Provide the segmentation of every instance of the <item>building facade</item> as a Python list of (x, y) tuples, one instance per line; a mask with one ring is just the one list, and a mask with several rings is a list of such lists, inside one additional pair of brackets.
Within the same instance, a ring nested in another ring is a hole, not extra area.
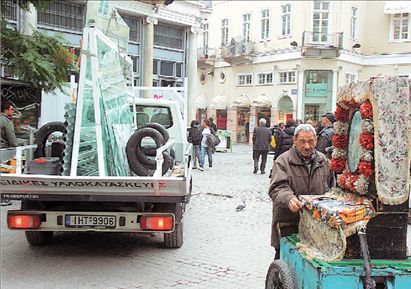
[[(113, 5), (130, 28), (128, 47), (127, 52), (133, 61), (133, 86), (169, 86), (178, 87), (183, 85), (184, 77), (193, 76), (188, 79), (189, 112), (191, 112), (189, 119), (193, 119), (195, 109), (193, 99), (196, 94), (197, 54), (196, 46), (201, 20), (210, 14), (206, 1), (107, 1), (85, 1), (78, 0), (74, 1), (60, 0), (51, 2), (45, 11), (38, 11), (32, 6), (30, 10), (30, 17), (11, 0), (5, 0), (5, 17), (11, 25), (16, 25), (19, 30), (23, 31), (24, 27), (31, 26), (49, 35), (60, 34), (67, 42), (67, 46), (73, 49), (78, 56), (80, 51), (83, 28), (86, 24), (86, 7), (97, 9), (98, 13), (103, 13), (107, 6), (108, 2)], [(68, 96), (64, 93), (56, 91), (57, 99), (55, 93), (42, 95), (44, 104), (54, 105), (56, 107), (42, 107), (40, 124), (56, 120), (56, 116), (45, 113), (49, 111), (54, 111), (64, 119), (64, 105)], [(13, 74), (6, 68), (2, 66), (1, 76), (5, 78), (13, 78)], [(58, 101), (46, 101), (50, 98)], [(22, 23), (28, 19), (30, 23)]]
[(320, 120), (321, 116), (327, 112), (335, 110), (337, 90), (340, 85), (382, 74), (399, 75), (410, 78), (411, 70), (411, 2), (400, 1), (213, 1), (212, 13), (202, 26), (203, 32), (198, 42), (198, 92), (195, 104), (197, 112), (197, 117), (212, 116), (217, 119), (218, 128), (233, 131), (233, 142), (246, 142), (251, 140), (253, 128), (261, 117), (267, 118), (267, 125), (272, 126), (291, 118), (304, 120)]

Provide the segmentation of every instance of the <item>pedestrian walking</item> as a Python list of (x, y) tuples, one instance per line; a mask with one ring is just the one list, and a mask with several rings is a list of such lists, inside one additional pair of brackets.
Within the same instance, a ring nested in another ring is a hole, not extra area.
[(256, 174), (258, 171), (258, 165), (260, 157), (261, 156), (260, 170), (261, 174), (265, 174), (265, 169), (267, 160), (267, 156), (271, 140), (271, 134), (270, 129), (266, 127), (266, 121), (263, 117), (259, 121), (259, 127), (254, 128), (252, 140), (253, 140), (253, 151), (254, 169), (253, 173)]
[(213, 135), (216, 134), (217, 130), (217, 127), (215, 123), (214, 124), (214, 120), (213, 117), (211, 117), (208, 119), (210, 123), (211, 134), (212, 133)]
[(202, 135), (201, 130), (200, 123), (196, 120), (192, 120), (189, 131), (188, 140), (193, 146), (192, 155), (193, 169), (197, 169), (197, 162), (199, 167), (200, 166), (201, 160), (201, 147), (200, 149)]
[(269, 189), (269, 195), (273, 202), (273, 211), (271, 244), (276, 249), (275, 259), (279, 258), (280, 247), (279, 240), (280, 238), (297, 232), (299, 217), (298, 211), (301, 209), (302, 205), (298, 198), (299, 195), (325, 194), (333, 184), (333, 176), (330, 171), (329, 162), (326, 156), (315, 149), (317, 143), (316, 134), (314, 127), (308, 124), (301, 124), (295, 130), (292, 148), (283, 154), (274, 161), (273, 168), (273, 172)]
[(325, 154), (330, 160), (331, 158), (331, 154), (330, 150), (332, 145), (332, 137), (334, 134), (334, 130), (333, 125), (336, 119), (335, 118), (334, 114), (329, 112), (322, 116), (321, 124), (321, 128), (318, 134), (318, 139), (316, 149), (317, 150)]
[(202, 127), (203, 127), (202, 131), (201, 146), (201, 153), (200, 170), (203, 171), (204, 169), (205, 161), (205, 157), (207, 153), (209, 167), (212, 168), (212, 154), (214, 150), (214, 145), (213, 138), (212, 129), (210, 126), (210, 121), (206, 119), (204, 119), (202, 123)]
[(293, 119), (289, 119), (286, 124), (285, 128), (284, 129), (279, 136), (276, 149), (275, 151), (275, 155), (274, 159), (276, 159), (283, 153), (289, 150), (293, 145), (293, 139), (294, 133), (296, 126), (296, 121)]

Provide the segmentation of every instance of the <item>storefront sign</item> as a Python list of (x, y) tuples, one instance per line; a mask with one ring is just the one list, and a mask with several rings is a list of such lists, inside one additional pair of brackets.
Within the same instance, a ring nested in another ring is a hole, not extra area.
[(326, 83), (307, 83), (306, 86), (305, 96), (308, 97), (327, 97), (328, 93), (328, 84)]
[(297, 95), (298, 93), (298, 89), (291, 89), (291, 94), (293, 95)]

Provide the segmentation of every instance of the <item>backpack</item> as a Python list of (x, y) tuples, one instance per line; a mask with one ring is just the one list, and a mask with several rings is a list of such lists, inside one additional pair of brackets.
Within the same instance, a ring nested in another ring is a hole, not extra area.
[(192, 128), (191, 137), (193, 143), (199, 144), (201, 140), (202, 134), (200, 128), (199, 130), (199, 125), (198, 127), (197, 125)]

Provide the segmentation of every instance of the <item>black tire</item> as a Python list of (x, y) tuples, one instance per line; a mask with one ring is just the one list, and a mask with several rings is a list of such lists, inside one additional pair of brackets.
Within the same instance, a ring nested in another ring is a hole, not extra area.
[(169, 139), (169, 134), (166, 128), (162, 125), (158, 123), (147, 123), (138, 128), (140, 129), (145, 128), (147, 127), (152, 128), (158, 131), (159, 131), (163, 138), (163, 146)]
[[(48, 245), (51, 241), (53, 236), (53, 232), (51, 231), (25, 231), (26, 238), (29, 244), (33, 246), (41, 246)], [(23, 200), (21, 203), (21, 210), (38, 210), (42, 208), (42, 203), (37, 201)]]
[(67, 132), (66, 128), (63, 122), (51, 122), (42, 126), (37, 132), (36, 136), (36, 140), (37, 148), (34, 153), (34, 157), (37, 158), (44, 157), (45, 155), (45, 149), (47, 140), (50, 135), (54, 132), (60, 132), (64, 134), (68, 133)]
[(145, 155), (142, 149), (142, 147), (141, 143), (143, 138), (148, 137), (152, 138), (154, 140), (156, 148), (162, 147), (163, 143), (163, 138), (161, 134), (156, 130), (152, 128), (146, 128), (141, 128), (139, 129), (134, 133), (132, 137), (135, 135), (136, 137), (136, 144), (135, 149), (137, 160), (144, 166), (148, 166), (155, 167), (156, 165), (155, 157)]
[(183, 243), (183, 223), (181, 222), (175, 224), (175, 230), (171, 233), (164, 233), (164, 246), (167, 248), (173, 249), (174, 248), (178, 248), (182, 247)]
[(50, 244), (51, 241), (53, 236), (53, 232), (51, 231), (25, 231), (26, 238), (29, 244), (33, 246), (44, 246)]
[(280, 260), (274, 260), (271, 264), (269, 268), (267, 273), (265, 285), (265, 289), (295, 289), (295, 284), (294, 279), (290, 270), (288, 266), (284, 261)]

